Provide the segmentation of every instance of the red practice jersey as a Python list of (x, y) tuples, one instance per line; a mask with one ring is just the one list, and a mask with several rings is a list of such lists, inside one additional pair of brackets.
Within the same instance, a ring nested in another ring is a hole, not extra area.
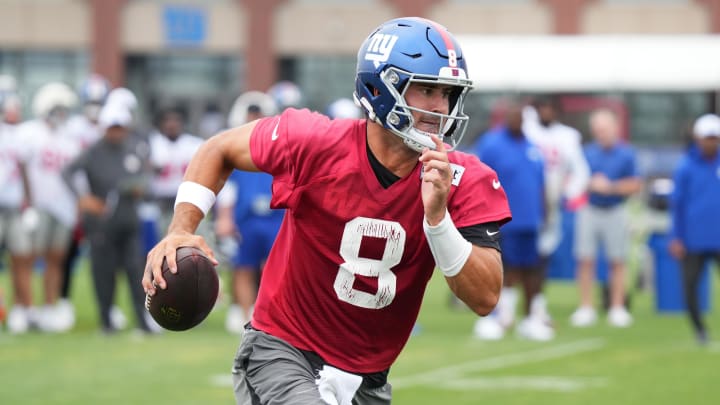
[[(329, 364), (349, 372), (370, 373), (385, 370), (394, 362), (407, 341), (417, 317), (426, 286), (436, 266), (423, 231), (424, 212), (421, 197), (421, 165), (386, 189), (381, 186), (371, 167), (367, 153), (365, 120), (332, 120), (307, 110), (288, 109), (282, 115), (259, 120), (250, 139), (251, 156), (257, 167), (274, 176), (271, 207), (287, 209), (283, 223), (265, 266), (252, 323), (254, 327), (284, 340), (297, 348), (315, 352)], [(511, 218), (507, 200), (494, 172), (472, 155), (452, 151), (449, 156), (455, 173), (447, 207), (457, 228), (491, 222), (504, 222)]]

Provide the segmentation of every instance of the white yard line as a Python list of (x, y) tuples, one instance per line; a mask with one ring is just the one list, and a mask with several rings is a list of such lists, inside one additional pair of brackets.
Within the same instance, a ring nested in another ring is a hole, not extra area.
[(227, 374), (219, 374), (213, 375), (209, 378), (211, 386), (222, 387), (233, 387), (233, 382), (231, 372), (230, 374), (229, 370)]
[(519, 390), (517, 389), (548, 391), (565, 392), (570, 392), (595, 387), (601, 387), (607, 385), (607, 379), (600, 377), (575, 377), (553, 376), (506, 376), (502, 377), (485, 377), (452, 379), (438, 382), (436, 386), (446, 389), (464, 390), (476, 390), (480, 389), (497, 390)]
[(709, 351), (715, 353), (720, 352), (720, 342), (716, 341), (712, 341), (708, 343), (707, 348), (708, 346)]
[(543, 347), (539, 349), (518, 353), (514, 353), (471, 361), (403, 377), (391, 378), (393, 389), (402, 389), (419, 385), (460, 378), (464, 373), (496, 370), (521, 365), (570, 356), (580, 353), (598, 350), (606, 344), (603, 339), (590, 339), (569, 343)]

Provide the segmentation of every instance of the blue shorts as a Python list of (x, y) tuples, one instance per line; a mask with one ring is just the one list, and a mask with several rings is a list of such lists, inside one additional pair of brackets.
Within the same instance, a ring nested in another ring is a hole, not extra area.
[(532, 231), (522, 231), (518, 232), (501, 232), (500, 246), (502, 251), (502, 260), (507, 270), (508, 267), (524, 267), (528, 268), (540, 266), (540, 257), (538, 249), (538, 232)]
[(259, 271), (262, 264), (266, 259), (274, 242), (282, 222), (282, 217), (278, 218), (269, 217), (257, 217), (248, 219), (236, 225), (242, 238), (238, 248), (237, 253), (233, 259), (233, 263), (235, 270), (239, 267), (251, 267), (257, 271)]

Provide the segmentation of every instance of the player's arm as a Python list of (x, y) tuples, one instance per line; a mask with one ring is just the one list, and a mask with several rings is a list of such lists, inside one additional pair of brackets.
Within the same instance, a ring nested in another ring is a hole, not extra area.
[(93, 152), (92, 148), (84, 152), (67, 165), (61, 172), (61, 176), (67, 187), (75, 196), (77, 200), (77, 206), (81, 213), (89, 213), (96, 216), (104, 215), (106, 210), (105, 201), (92, 193), (89, 189), (87, 177), (88, 170), (87, 165), (88, 156)]
[(23, 205), (23, 209), (31, 207), (33, 203), (32, 198), (32, 193), (30, 185), (30, 180), (26, 164), (25, 162), (18, 162), (17, 164), (18, 170), (20, 174), (23, 187), (23, 199), (24, 197)]
[(685, 256), (686, 252), (684, 243), (687, 225), (685, 218), (685, 209), (687, 194), (685, 168), (682, 164), (676, 171), (674, 175), (674, 188), (671, 197), (671, 218), (669, 251), (673, 257), (680, 260)]
[(470, 308), (476, 313), (483, 316), (489, 314), (497, 304), (503, 280), (503, 270), (497, 238), (499, 234), (499, 223), (484, 224), (458, 229), (454, 225), (448, 212), (444, 219), (435, 226), (425, 224), (425, 230), (426, 236), (437, 265), (443, 273), (452, 292)]
[(638, 177), (627, 177), (617, 180), (612, 183), (612, 194), (622, 196), (629, 196), (641, 190), (642, 186), (642, 180)]
[[(32, 206), (33, 203), (32, 198), (31, 183), (28, 168), (29, 161), (31, 157), (32, 151), (31, 147), (28, 145), (32, 145), (31, 141), (26, 143), (21, 143), (21, 147), (18, 150), (18, 157), (16, 160), (16, 167), (18, 171), (23, 189), (23, 199), (21, 209), (26, 209)], [(30, 134), (22, 133), (16, 134), (25, 136)]]
[[(446, 278), (448, 285), (453, 293), (476, 313), (483, 316), (489, 314), (494, 308), (498, 301), (503, 279), (503, 269), (499, 247), (493, 247), (472, 243), (472, 250), (467, 260), (457, 275)], [(486, 224), (472, 228), (483, 229), (499, 229), (497, 224)], [(461, 234), (466, 237), (465, 229), (460, 229)], [(498, 233), (492, 236), (496, 240)]]
[(178, 191), (174, 214), (166, 236), (148, 253), (145, 271), (142, 282), (144, 290), (152, 296), (155, 292), (155, 287), (166, 288), (161, 269), (163, 259), (167, 259), (168, 267), (173, 274), (177, 271), (175, 256), (176, 249), (181, 246), (192, 246), (202, 249), (213, 262), (217, 264), (212, 251), (202, 237), (194, 234), (200, 222), (213, 203), (217, 194), (222, 188), (233, 169), (252, 171), (259, 171), (250, 157), (250, 137), (257, 122), (255, 121), (220, 133), (205, 141), (193, 157), (184, 175), (183, 183)]
[(425, 217), (423, 226), (429, 246), (437, 265), (444, 274), (449, 286), (455, 295), (468, 305), (472, 310), (480, 315), (485, 315), (491, 312), (497, 303), (502, 285), (502, 265), (499, 251), (493, 248), (476, 246), (464, 238), (454, 224), (447, 209), (447, 201), (452, 180), (452, 172), (444, 145), (436, 136), (431, 136), (436, 144), (436, 151), (425, 150), (419, 159), (423, 164), (422, 195)]
[(625, 175), (613, 183), (613, 191), (615, 195), (619, 195), (625, 197), (629, 196), (638, 192), (642, 189), (642, 180), (637, 171), (635, 155), (634, 156), (634, 151), (632, 155), (628, 160), (628, 164), (627, 162)]

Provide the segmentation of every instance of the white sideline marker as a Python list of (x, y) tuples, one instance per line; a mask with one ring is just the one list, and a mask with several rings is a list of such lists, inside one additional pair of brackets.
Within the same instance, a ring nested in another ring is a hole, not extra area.
[(589, 339), (580, 341), (552, 346), (520, 353), (514, 353), (463, 363), (409, 376), (394, 378), (391, 381), (393, 389), (403, 389), (419, 385), (431, 383), (447, 382), (453, 380), (461, 380), (464, 373), (504, 369), (510, 367), (570, 356), (581, 353), (598, 350), (606, 345), (603, 339)]

